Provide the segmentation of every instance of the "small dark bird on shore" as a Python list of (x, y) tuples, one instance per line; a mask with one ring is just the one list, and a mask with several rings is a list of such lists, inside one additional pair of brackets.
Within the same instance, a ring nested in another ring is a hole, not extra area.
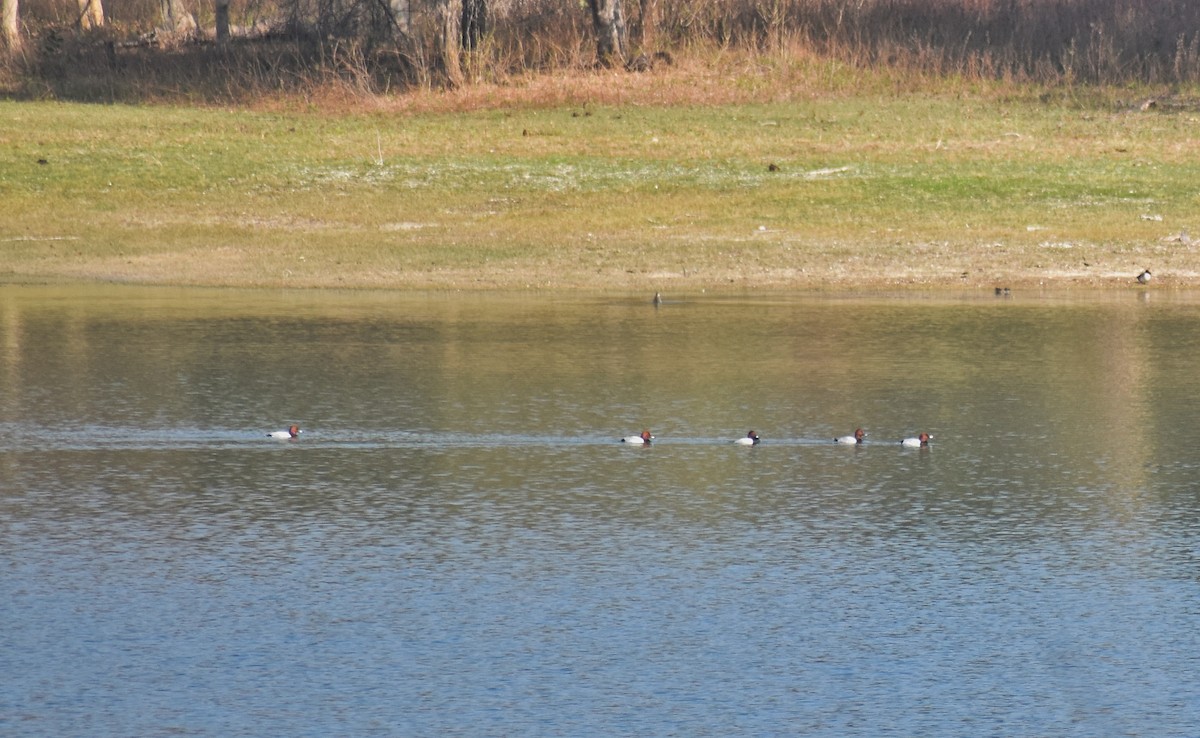
[(1149, 269), (1145, 269), (1136, 278), (1139, 283), (1144, 285), (1150, 282), (1152, 277), (1151, 273)]
[(663, 301), (660, 292), (656, 292), (652, 300), (653, 306), (657, 307), (662, 304)]

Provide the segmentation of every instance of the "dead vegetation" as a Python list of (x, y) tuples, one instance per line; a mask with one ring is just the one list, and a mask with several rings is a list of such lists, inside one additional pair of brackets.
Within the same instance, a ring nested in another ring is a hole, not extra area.
[[(258, 101), (265, 96), (372, 97), (429, 89), (518, 84), (527, 77), (594, 70), (598, 56), (594, 29), (583, 6), (551, 0), (508, 0), (488, 2), (486, 20), (461, 32), (454, 58), (461, 68), (448, 77), (438, 29), (441, 9), (464, 6), (421, 0), (392, 4), (406, 8), (403, 23), (381, 11), (390, 4), (362, 0), (237, 0), (230, 5), (233, 33), (228, 43), (217, 43), (208, 5), (196, 9), (197, 31), (173, 35), (155, 29), (159, 22), (154, 3), (112, 4), (108, 25), (81, 33), (65, 0), (27, 0), (21, 4), (28, 41), (8, 65), (3, 82), (16, 96), (109, 101), (176, 100), (225, 104)], [(857, 0), (625, 0), (628, 39), (618, 71), (665, 74), (676, 61), (703, 56), (706, 67), (751, 56), (766, 66), (802, 55), (864, 69), (888, 68), (919, 79), (935, 76), (1060, 86), (1137, 84), (1174, 89), (1200, 82), (1200, 3), (1183, 0)]]

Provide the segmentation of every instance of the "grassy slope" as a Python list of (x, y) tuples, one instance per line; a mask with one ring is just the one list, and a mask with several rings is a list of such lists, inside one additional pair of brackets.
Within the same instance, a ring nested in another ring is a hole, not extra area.
[[(291, 112), (1, 102), (0, 110), (0, 276), (218, 285), (408, 287), (562, 287), (664, 289), (1055, 283), (1122, 284), (1147, 265), (1167, 284), (1200, 283), (1200, 255), (1170, 237), (1188, 228), (1200, 236), (1200, 146), (1194, 113), (1131, 112), (1108, 105), (1046, 104), (992, 94), (914, 93), (780, 94), (777, 88), (711, 104), (661, 99), (651, 92), (589, 106), (558, 98), (545, 107), (533, 96), (497, 107), (473, 102), (465, 112), (435, 101), (419, 111)], [(728, 79), (735, 90), (757, 82)], [(685, 77), (652, 89), (690, 83)]]

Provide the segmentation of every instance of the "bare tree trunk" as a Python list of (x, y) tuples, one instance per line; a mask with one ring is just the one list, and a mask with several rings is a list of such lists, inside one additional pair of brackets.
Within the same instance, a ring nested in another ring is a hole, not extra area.
[(635, 27), (634, 39), (637, 46), (644, 52), (655, 45), (658, 22), (658, 0), (639, 0), (638, 22)]
[(446, 84), (451, 87), (456, 87), (462, 84), (463, 78), (460, 55), (460, 28), (463, 0), (436, 0), (436, 35), (435, 39), (436, 57)]
[(475, 50), (488, 31), (488, 9), (487, 0), (463, 0), (461, 28), (461, 48), (469, 52)]
[(230, 0), (215, 0), (215, 35), (218, 45), (223, 45), (228, 43), (230, 35), (229, 14), (229, 10)]
[(21, 42), (19, 25), (18, 0), (0, 0), (0, 52), (5, 52), (11, 54), (18, 52), (21, 47)]
[(389, 0), (389, 7), (396, 27), (405, 35), (410, 35), (412, 30), (411, 13), (411, 5), (410, 0)]
[(163, 29), (172, 34), (185, 34), (195, 32), (197, 25), (194, 16), (185, 9), (182, 0), (159, 0)]
[(593, 27), (597, 40), (597, 58), (599, 63), (606, 66), (623, 63), (627, 52), (627, 35), (625, 18), (621, 0), (588, 0), (592, 15)]
[(104, 26), (105, 21), (102, 0), (78, 0), (79, 14), (78, 21), (80, 29), (85, 31)]

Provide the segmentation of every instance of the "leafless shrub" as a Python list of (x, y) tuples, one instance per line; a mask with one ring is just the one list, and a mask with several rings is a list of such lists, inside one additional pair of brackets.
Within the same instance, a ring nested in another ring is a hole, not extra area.
[[(783, 56), (801, 51), (863, 66), (890, 66), (913, 72), (1048, 83), (1177, 84), (1200, 81), (1200, 3), (1193, 0), (624, 0), (634, 58), (664, 50), (732, 48)], [(21, 7), (34, 52), (19, 76), (53, 94), (75, 94), (93, 84), (96, 96), (179, 89), (203, 82), (201, 96), (224, 94), (250, 96), (264, 89), (283, 89), (335, 82), (366, 93), (439, 83), (439, 30), (434, 18), (441, 0), (408, 0), (402, 23), (395, 15), (396, 0), (232, 0), (231, 15), (239, 31), (227, 48), (213, 50), (209, 31), (181, 47), (124, 45), (149, 34), (157, 24), (158, 0), (130, 0), (108, 7), (109, 27), (80, 36), (71, 26), (77, 0), (23, 0)], [(597, 56), (589, 18), (581, 3), (558, 0), (488, 0), (485, 17), (478, 17), (462, 36), (461, 75), (465, 81), (500, 81), (511, 75), (590, 66)], [(213, 27), (210, 3), (195, 8), (202, 28)]]

